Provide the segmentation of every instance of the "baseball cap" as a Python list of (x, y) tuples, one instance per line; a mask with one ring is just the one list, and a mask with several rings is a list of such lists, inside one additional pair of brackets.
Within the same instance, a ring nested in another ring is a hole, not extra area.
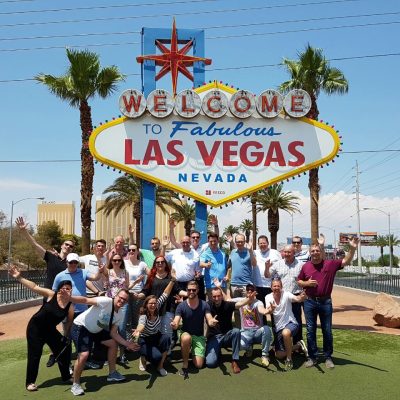
[(70, 253), (69, 255), (68, 253), (66, 260), (67, 262), (76, 261), (79, 263), (80, 259), (79, 261), (79, 255), (75, 253)]

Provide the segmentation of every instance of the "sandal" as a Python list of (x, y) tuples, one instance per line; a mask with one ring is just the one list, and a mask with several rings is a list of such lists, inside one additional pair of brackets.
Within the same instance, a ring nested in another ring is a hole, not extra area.
[(26, 389), (28, 390), (26, 391), (34, 392), (32, 391), (37, 391), (38, 389), (37, 385), (33, 383), (32, 383), (28, 385), (27, 385)]

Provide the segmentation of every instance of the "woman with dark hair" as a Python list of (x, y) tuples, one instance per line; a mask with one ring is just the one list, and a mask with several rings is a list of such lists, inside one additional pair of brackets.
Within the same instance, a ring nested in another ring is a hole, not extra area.
[[(106, 295), (111, 298), (114, 298), (119, 291), (119, 290), (124, 289), (128, 290), (129, 286), (129, 275), (126, 269), (124, 260), (120, 254), (116, 253), (110, 257), (107, 267), (104, 270)], [(118, 329), (119, 333), (123, 339), (126, 339), (126, 330), (125, 315), (127, 311), (127, 304), (124, 304), (119, 311), (122, 316)], [(119, 362), (123, 364), (127, 364), (127, 360), (124, 353), (125, 351), (124, 347), (120, 346), (120, 353)]]
[(145, 367), (147, 360), (155, 366), (161, 376), (166, 376), (167, 372), (164, 368), (164, 364), (170, 344), (170, 336), (167, 334), (162, 334), (160, 330), (161, 328), (161, 318), (159, 315), (159, 310), (168, 298), (176, 282), (177, 281), (173, 270), (168, 284), (160, 297), (158, 298), (154, 295), (147, 296), (140, 311), (140, 315), (138, 325), (133, 335), (137, 338), (140, 345), (141, 359), (140, 365)]
[(146, 282), (147, 274), (149, 270), (146, 264), (140, 260), (139, 254), (139, 250), (135, 243), (129, 244), (128, 255), (125, 261), (126, 270), (128, 271), (130, 283), (129, 286), (130, 297), (127, 310), (125, 323), (127, 331), (134, 330), (137, 326), (139, 315), (139, 311), (144, 301), (134, 298), (133, 294), (141, 292)]
[[(141, 293), (135, 296), (139, 299), (144, 299), (152, 294), (158, 298), (163, 294), (171, 279), (170, 267), (164, 256), (157, 256), (154, 261), (146, 282), (145, 286)], [(172, 330), (170, 323), (174, 316), (174, 297), (177, 295), (182, 296), (186, 296), (186, 292), (180, 290), (177, 284), (175, 283), (171, 291), (171, 295), (166, 300), (159, 309), (158, 313), (161, 319), (160, 332), (167, 335), (171, 338), (172, 336)], [(145, 370), (145, 366), (140, 361), (139, 365), (139, 369), (143, 371)]]
[(69, 369), (71, 352), (69, 340), (60, 333), (56, 327), (62, 321), (67, 317), (67, 328), (65, 332), (69, 332), (73, 320), (74, 312), (74, 308), (71, 303), (72, 283), (68, 280), (61, 281), (58, 286), (56, 291), (40, 287), (33, 282), (22, 277), (20, 272), (16, 266), (12, 266), (9, 271), (9, 274), (27, 288), (38, 294), (47, 298), (38, 312), (33, 315), (30, 320), (27, 327), (27, 334), (28, 354), (26, 376), (26, 389), (29, 391), (37, 391), (36, 379), (37, 379), (40, 361), (44, 344), (49, 346), (57, 361), (61, 375), (62, 381), (69, 381), (71, 377)]

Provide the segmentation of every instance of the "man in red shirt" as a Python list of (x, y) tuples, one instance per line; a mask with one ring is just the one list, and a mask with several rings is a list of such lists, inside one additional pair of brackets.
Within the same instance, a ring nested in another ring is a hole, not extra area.
[(325, 358), (325, 366), (330, 369), (334, 368), (334, 364), (332, 360), (333, 347), (332, 324), (332, 316), (333, 310), (331, 296), (336, 273), (345, 266), (350, 264), (352, 260), (359, 241), (359, 238), (352, 238), (349, 242), (350, 250), (342, 260), (324, 260), (322, 256), (320, 248), (318, 244), (312, 245), (310, 250), (311, 260), (305, 263), (302, 268), (298, 277), (298, 284), (304, 288), (307, 298), (304, 302), (304, 312), (306, 320), (307, 334), (307, 343), (309, 355), (309, 359), (305, 362), (305, 367), (311, 367), (317, 364), (317, 358), (318, 350), (316, 338), (317, 318), (319, 316), (323, 337), (323, 350)]

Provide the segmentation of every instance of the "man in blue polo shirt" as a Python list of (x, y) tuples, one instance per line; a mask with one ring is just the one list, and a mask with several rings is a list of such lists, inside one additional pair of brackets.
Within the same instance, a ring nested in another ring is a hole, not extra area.
[(214, 283), (214, 279), (217, 278), (221, 283), (222, 281), (221, 287), (225, 294), (226, 292), (226, 283), (227, 263), (227, 259), (226, 255), (219, 247), (218, 235), (215, 233), (209, 233), (208, 238), (208, 247), (204, 250), (200, 256), (200, 266), (203, 270), (204, 280), (208, 298), (208, 300), (211, 300), (211, 290), (216, 287)]
[[(102, 267), (99, 267), (99, 271), (95, 274), (91, 274), (85, 269), (79, 268), (79, 264), (80, 260), (78, 254), (74, 253), (67, 254), (66, 263), (67, 261), (67, 268), (63, 271), (57, 274), (54, 280), (52, 290), (56, 290), (60, 282), (64, 280), (70, 280), (72, 283), (72, 296), (86, 296), (86, 280), (95, 281), (99, 279), (102, 272)], [(87, 304), (76, 304), (74, 308), (75, 312), (75, 317), (87, 309)]]

